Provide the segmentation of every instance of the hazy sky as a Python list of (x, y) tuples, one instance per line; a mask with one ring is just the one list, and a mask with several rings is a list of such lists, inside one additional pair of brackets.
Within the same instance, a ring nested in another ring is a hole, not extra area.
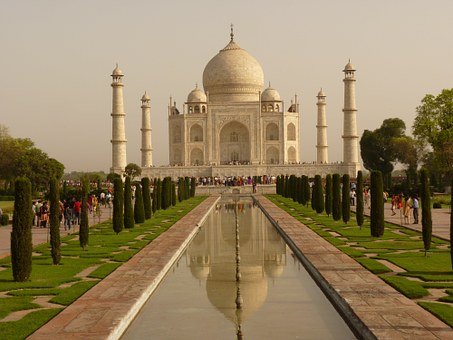
[(62, 162), (68, 170), (108, 170), (111, 165), (111, 73), (117, 61), (124, 73), (124, 91), (128, 162), (140, 163), (140, 130), (141, 118), (140, 99), (145, 90), (150, 94), (155, 165), (168, 164), (167, 103), (171, 93), (180, 109), (196, 82), (202, 85), (202, 73), (207, 62), (229, 42), (230, 22), (235, 26), (235, 41), (261, 63), (265, 76), (279, 92), (287, 107), (296, 92), (301, 100), (301, 161), (311, 161), (316, 159), (316, 94), (322, 86), (327, 96), (327, 110), (329, 157), (331, 161), (340, 161), (342, 157), (343, 68), (350, 57), (357, 70), (358, 131), (378, 128), (385, 118), (398, 117), (404, 120), (410, 132), (416, 108), (426, 93), (438, 94), (443, 88), (453, 88), (453, 0), (383, 0), (377, 1), (355, 0), (253, 1), (237, 0), (221, 1), (207, 0), (177, 1), (173, 0), (133, 1), (0, 0), (0, 60), (2, 65), (0, 89), (0, 123), (8, 126), (13, 137), (28, 137), (51, 156)]

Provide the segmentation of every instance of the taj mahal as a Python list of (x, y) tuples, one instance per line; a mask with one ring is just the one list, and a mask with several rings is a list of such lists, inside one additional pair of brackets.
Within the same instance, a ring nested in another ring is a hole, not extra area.
[[(259, 62), (235, 41), (232, 27), (229, 41), (206, 65), (203, 72), (203, 88), (196, 86), (188, 95), (186, 102), (179, 109), (171, 96), (168, 107), (169, 165), (154, 167), (152, 157), (152, 138), (150, 96), (145, 92), (141, 99), (142, 121), (141, 165), (142, 175), (152, 178), (170, 176), (174, 178), (182, 176), (207, 177), (224, 176), (252, 176), (289, 174), (314, 176), (316, 174), (325, 175), (331, 173), (349, 174), (353, 178), (360, 169), (355, 98), (355, 70), (350, 61), (344, 68), (343, 147), (343, 163), (329, 163), (328, 156), (326, 106), (326, 96), (322, 88), (317, 95), (317, 161), (309, 164), (300, 164), (300, 109), (297, 94), (286, 107), (277, 90), (270, 86), (264, 89), (264, 72)], [(117, 65), (112, 74), (113, 101), (112, 106), (112, 163), (111, 172), (123, 173), (127, 162), (126, 151), (125, 118), (122, 89), (124, 85), (122, 79), (124, 75)]]

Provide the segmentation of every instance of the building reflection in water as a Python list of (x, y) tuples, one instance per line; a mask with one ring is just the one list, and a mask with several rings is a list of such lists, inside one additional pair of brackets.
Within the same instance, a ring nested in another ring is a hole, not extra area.
[(242, 308), (238, 309), (236, 304), (237, 292), (236, 274), (237, 270), (236, 261), (236, 240), (235, 205), (233, 201), (219, 203), (216, 207), (216, 213), (210, 215), (209, 220), (195, 238), (187, 251), (187, 262), (194, 277), (206, 283), (206, 290), (208, 298), (213, 306), (238, 327), (251, 315), (261, 307), (267, 298), (268, 290), (268, 278), (276, 278), (282, 274), (286, 263), (286, 244), (258, 208), (253, 206), (252, 201), (242, 199), (237, 203), (239, 230), (240, 260), (240, 294), (243, 300)]

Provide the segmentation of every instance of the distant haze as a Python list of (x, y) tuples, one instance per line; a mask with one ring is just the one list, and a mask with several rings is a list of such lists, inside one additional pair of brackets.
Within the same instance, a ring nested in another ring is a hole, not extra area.
[(66, 165), (66, 170), (108, 170), (111, 165), (111, 73), (117, 61), (125, 74), (124, 83), (128, 161), (140, 164), (140, 132), (141, 118), (140, 99), (146, 89), (151, 97), (153, 156), (155, 165), (168, 164), (167, 104), (170, 94), (176, 100), (179, 110), (196, 83), (202, 85), (202, 73), (207, 62), (229, 42), (230, 22), (235, 26), (235, 41), (257, 59), (263, 67), (266, 87), (269, 80), (279, 92), (287, 107), (296, 92), (301, 102), (301, 161), (310, 162), (316, 159), (316, 95), (321, 86), (327, 95), (327, 111), (329, 160), (342, 161), (343, 89), (343, 68), (350, 58), (356, 68), (357, 88), (358, 129), (360, 137), (365, 129), (375, 129), (387, 118), (399, 117), (404, 120), (410, 133), (416, 108), (426, 93), (438, 94), (443, 88), (453, 88), (453, 0), (419, 1), (415, 0), (381, 1), (346, 0), (342, 1), (242, 1), (238, 0), (220, 1), (115, 1), (109, 0), (85, 1), (16, 1), (0, 0), (0, 42), (2, 63), (0, 101), (0, 123), (8, 126), (13, 136), (30, 138), (43, 150)]

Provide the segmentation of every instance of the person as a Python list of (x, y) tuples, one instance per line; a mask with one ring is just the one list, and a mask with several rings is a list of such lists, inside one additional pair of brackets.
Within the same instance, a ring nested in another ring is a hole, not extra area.
[(397, 206), (397, 195), (392, 195), (391, 203), (391, 207), (392, 215), (393, 216), (396, 214), (395, 210)]
[(72, 214), (72, 210), (69, 203), (68, 202), (65, 206), (64, 215), (64, 230), (68, 230), (68, 232), (71, 228), (71, 222), (73, 217)]
[(410, 224), (410, 214), (412, 207), (412, 200), (410, 196), (408, 194), (405, 198), (404, 207), (404, 223), (406, 224)]
[(256, 183), (254, 180), (252, 185), (253, 187), (253, 193), (256, 193)]
[(40, 225), (38, 225), (42, 228), (47, 228), (47, 225), (49, 217), (49, 210), (47, 201), (45, 201), (42, 205), (40, 209)]
[(74, 203), (74, 217), (76, 221), (77, 225), (80, 225), (80, 220), (81, 206), (82, 204), (80, 200), (76, 200)]
[(413, 207), (413, 214), (414, 220), (413, 224), (418, 224), (418, 219), (419, 201), (417, 195), (414, 195), (413, 198), (412, 209)]
[(351, 189), (350, 192), (350, 202), (351, 206), (355, 206), (356, 194), (356, 193), (355, 189)]

